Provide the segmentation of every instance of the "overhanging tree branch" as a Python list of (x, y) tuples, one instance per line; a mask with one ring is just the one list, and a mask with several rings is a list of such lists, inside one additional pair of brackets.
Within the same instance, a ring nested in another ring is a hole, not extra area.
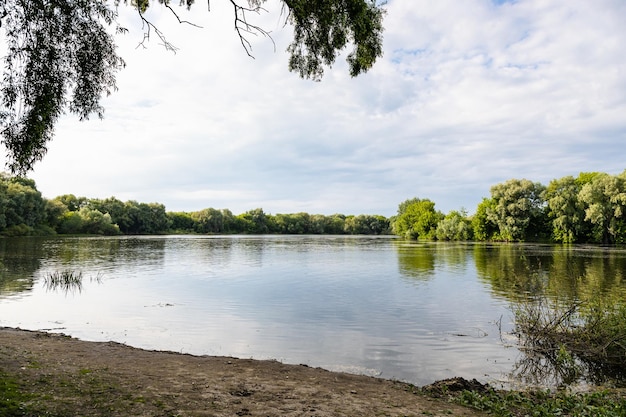
[[(105, 110), (100, 104), (101, 97), (115, 90), (116, 72), (124, 66), (124, 61), (117, 55), (115, 41), (108, 28), (115, 24), (115, 33), (123, 33), (127, 30), (117, 25), (119, 3), (129, 4), (137, 11), (145, 34), (139, 45), (144, 47), (154, 33), (166, 49), (174, 52), (178, 49), (144, 14), (150, 5), (150, 0), (113, 0), (113, 7), (108, 0), (0, 0), (0, 34), (7, 50), (0, 87), (0, 139), (7, 149), (8, 166), (12, 173), (25, 174), (45, 155), (58, 118), (66, 111), (77, 114), (81, 120), (88, 119), (93, 113), (102, 118)], [(355, 76), (368, 70), (382, 53), (382, 19), (384, 12), (375, 0), (282, 0), (285, 23), (294, 26), (294, 39), (287, 51), (291, 54), (288, 67), (302, 77), (318, 80), (323, 76), (324, 68), (332, 65), (337, 57), (349, 43), (354, 47), (347, 57), (350, 75)], [(276, 48), (270, 32), (248, 20), (248, 15), (268, 12), (262, 6), (266, 0), (247, 0), (247, 7), (234, 0), (229, 0), (233, 7), (235, 31), (247, 55), (253, 57), (249, 36), (261, 35), (270, 39)], [(155, 0), (167, 8), (181, 24), (197, 25), (181, 18), (170, 4), (171, 0)], [(181, 0), (179, 4), (191, 7), (195, 0)], [(211, 9), (210, 0), (206, 6)]]
[(248, 8), (242, 6), (238, 4), (233, 0), (230, 1), (234, 8), (234, 26), (243, 47), (248, 56), (253, 58), (255, 57), (251, 54), (252, 46), (243, 33), (243, 32), (254, 35), (260, 34), (270, 39), (274, 45), (275, 50), (275, 43), (269, 32), (258, 26), (248, 22), (246, 16), (246, 12), (250, 12), (258, 14), (262, 11), (268, 11), (261, 7), (258, 2), (254, 7)]

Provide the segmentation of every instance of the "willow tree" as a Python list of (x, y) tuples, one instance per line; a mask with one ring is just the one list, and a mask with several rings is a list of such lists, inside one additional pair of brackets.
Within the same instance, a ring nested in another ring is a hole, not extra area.
[(626, 170), (622, 173), (615, 176), (603, 173), (597, 175), (589, 182), (584, 185), (580, 191), (579, 198), (585, 205), (585, 220), (589, 222), (592, 226), (592, 235), (594, 242), (609, 243), (626, 243)]
[[(148, 0), (1, 0), (0, 5), (0, 37), (6, 48), (3, 77), (0, 81), (0, 127), (1, 141), (7, 149), (8, 166), (12, 173), (24, 174), (33, 169), (33, 165), (44, 157), (48, 143), (53, 137), (55, 123), (64, 112), (75, 113), (82, 121), (92, 116), (103, 117), (104, 109), (100, 103), (102, 96), (110, 94), (116, 89), (116, 74), (125, 64), (116, 51), (115, 36), (127, 31), (117, 24), (119, 6), (126, 5), (134, 10), (146, 29), (146, 39), (152, 33), (158, 36), (166, 47), (172, 47), (163, 34), (143, 16), (152, 3)], [(332, 65), (341, 52), (350, 44), (353, 50), (347, 54), (350, 76), (356, 76), (368, 70), (382, 54), (383, 8), (374, 0), (281, 0), (285, 23), (293, 26), (293, 40), (287, 49), (290, 55), (288, 69), (307, 79), (320, 80), (326, 67)], [(263, 5), (267, 0), (227, 0), (233, 5), (234, 28), (246, 53), (250, 54), (250, 43), (245, 36), (270, 35), (263, 28), (253, 23), (253, 15), (264, 11)], [(179, 18), (170, 0), (157, 0), (173, 17)], [(180, 6), (192, 7), (195, 0), (180, 0)]]
[(586, 211), (588, 204), (581, 199), (580, 192), (585, 185), (592, 182), (594, 178), (603, 174), (593, 172), (581, 172), (577, 178), (570, 176), (552, 180), (549, 184), (544, 192), (543, 197), (547, 205), (547, 214), (551, 223), (552, 229), (552, 239), (557, 242), (570, 243), (583, 242), (594, 238), (590, 236), (591, 232), (591, 227), (590, 223), (585, 221), (587, 216)]
[(526, 179), (512, 179), (505, 182), (492, 186), (490, 190), (492, 203), (487, 211), (487, 218), (499, 228), (499, 236), (504, 240), (511, 241), (536, 240), (543, 229), (545, 201), (542, 196), (545, 187), (539, 183), (530, 181)]

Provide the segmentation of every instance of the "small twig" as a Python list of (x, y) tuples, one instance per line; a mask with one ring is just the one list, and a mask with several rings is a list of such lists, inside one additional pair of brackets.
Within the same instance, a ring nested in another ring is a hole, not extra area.
[(178, 49), (175, 45), (171, 44), (165, 37), (163, 33), (153, 24), (144, 17), (142, 13), (138, 9), (138, 13), (143, 23), (145, 29), (144, 34), (143, 40), (139, 43), (137, 47), (141, 46), (146, 49), (145, 42), (150, 40), (151, 29), (154, 29), (154, 31), (162, 42), (162, 43), (166, 50), (171, 51), (175, 53)]
[(248, 56), (254, 59), (254, 56), (251, 54), (252, 46), (249, 40), (244, 36), (243, 32), (253, 35), (261, 34), (262, 35), (269, 38), (272, 42), (274, 47), (274, 51), (276, 51), (276, 45), (269, 32), (259, 26), (249, 23), (246, 18), (246, 12), (250, 12), (259, 14), (262, 11), (267, 11), (267, 10), (259, 6), (252, 8), (247, 8), (238, 4), (234, 0), (230, 0), (234, 10), (234, 23), (235, 29), (240, 39), (242, 45)]
[(165, 4), (165, 5), (171, 12), (176, 18), (180, 24), (187, 24), (198, 28), (202, 28), (202, 26), (200, 26), (191, 22), (185, 20), (181, 20), (177, 13), (175, 12), (169, 4)]
[[(252, 52), (252, 43), (247, 39), (246, 34), (256, 36), (260, 34), (271, 40), (275, 51), (276, 51), (276, 45), (274, 40), (268, 31), (257, 25), (248, 22), (246, 14), (248, 12), (259, 14), (262, 11), (268, 11), (259, 5), (248, 7), (237, 4), (235, 0), (230, 0), (234, 10), (234, 26), (243, 48), (248, 56), (254, 59)], [(145, 18), (138, 5), (137, 10), (144, 29), (144, 35), (142, 40), (137, 47), (142, 47), (146, 48), (145, 43), (149, 41), (153, 30), (162, 43), (166, 50), (176, 53), (178, 48), (166, 39), (165, 35), (151, 22)], [(169, 4), (165, 4), (166, 8), (173, 14), (180, 24), (187, 24), (199, 28), (203, 27), (187, 20), (183, 20)], [(210, 0), (207, 0), (207, 6), (209, 13), (211, 10)]]

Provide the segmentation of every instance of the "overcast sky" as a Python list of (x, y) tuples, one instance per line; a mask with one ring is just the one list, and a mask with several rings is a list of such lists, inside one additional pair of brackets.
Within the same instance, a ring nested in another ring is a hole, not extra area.
[(384, 55), (369, 73), (352, 80), (342, 56), (319, 83), (303, 80), (287, 70), (290, 29), (283, 26), (278, 5), (270, 0), (267, 14), (257, 17), (257, 22), (272, 33), (273, 40), (252, 37), (254, 60), (246, 55), (233, 28), (230, 1), (212, 0), (210, 13), (202, 0), (188, 13), (180, 8), (180, 16), (201, 25), (202, 29), (178, 24), (169, 13), (156, 4), (148, 16), (180, 49), (175, 55), (163, 49), (154, 35), (147, 49), (136, 48), (142, 37), (140, 24), (128, 6), (120, 9), (122, 22), (131, 32), (118, 38), (119, 50), (128, 65), (118, 76), (119, 91), (104, 100), (105, 119), (80, 122), (72, 115), (65, 116), (58, 125), (47, 155), (31, 175), (46, 198), (70, 193), (80, 196), (163, 203), (169, 211), (193, 211), (209, 207), (230, 209), (236, 214), (259, 207), (268, 213), (375, 214), (394, 215), (400, 202), (413, 197), (430, 198), (443, 213), (464, 207), (471, 213), (493, 185), (517, 177), (547, 183), (552, 179), (591, 170), (617, 174), (626, 169), (626, 4), (625, 0), (519, 0), (515, 2), (486, 0), (390, 0), (386, 6)]

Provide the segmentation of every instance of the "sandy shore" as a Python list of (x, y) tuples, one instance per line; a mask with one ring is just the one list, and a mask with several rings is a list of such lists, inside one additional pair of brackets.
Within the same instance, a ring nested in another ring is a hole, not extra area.
[(22, 390), (34, 393), (30, 405), (55, 415), (180, 416), (480, 416), (478, 412), (441, 400), (431, 398), (409, 384), (370, 377), (338, 373), (300, 365), (287, 365), (274, 361), (262, 361), (221, 357), (195, 356), (169, 352), (147, 351), (112, 342), (87, 342), (61, 335), (0, 327), (0, 370), (4, 375), (17, 380)]

